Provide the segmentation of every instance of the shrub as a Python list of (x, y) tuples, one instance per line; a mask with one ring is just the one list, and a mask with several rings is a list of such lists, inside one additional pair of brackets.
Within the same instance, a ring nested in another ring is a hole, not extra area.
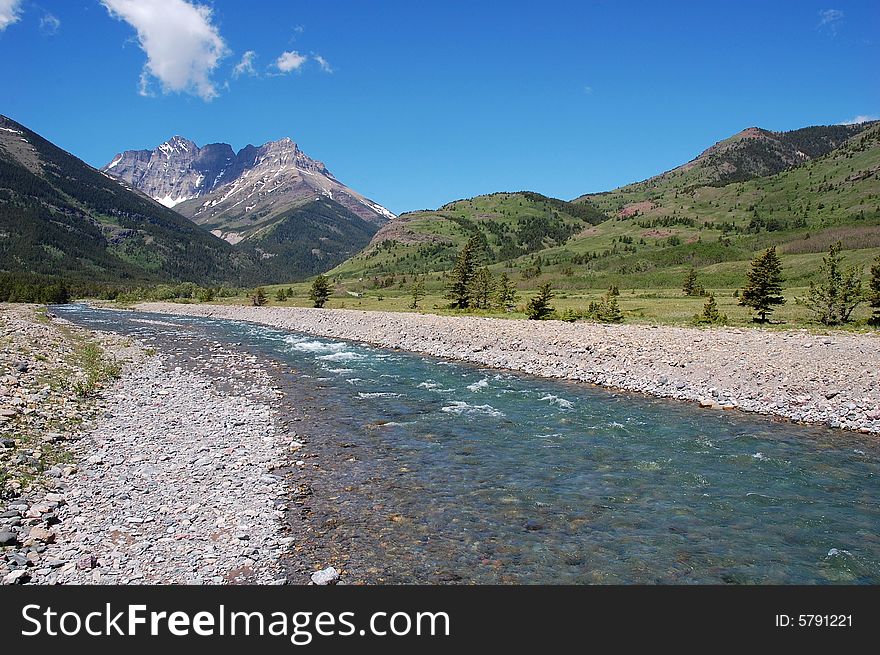
[(529, 319), (534, 320), (545, 320), (551, 317), (555, 311), (550, 303), (554, 295), (548, 282), (540, 286), (537, 295), (530, 299), (526, 307), (526, 313)]
[(619, 307), (617, 297), (606, 295), (602, 296), (599, 302), (591, 302), (586, 313), (586, 318), (604, 323), (621, 323), (625, 317)]
[(701, 314), (696, 314), (693, 319), (694, 324), (699, 325), (726, 325), (728, 320), (727, 316), (720, 313), (714, 295), (710, 293), (704, 306)]
[(251, 297), (251, 301), (253, 306), (262, 306), (267, 304), (268, 299), (263, 288), (258, 286)]
[(869, 285), (870, 290), (869, 295), (869, 299), (870, 305), (873, 311), (871, 321), (871, 325), (880, 326), (880, 256), (878, 256), (871, 268), (871, 279)]
[(828, 255), (824, 257), (820, 268), (821, 280), (817, 283), (813, 282), (806, 297), (797, 299), (798, 304), (802, 304), (812, 311), (818, 320), (825, 325), (837, 325), (849, 322), (856, 307), (864, 301), (861, 278), (863, 269), (853, 266), (844, 268), (841, 255), (842, 245), (840, 240), (829, 248)]

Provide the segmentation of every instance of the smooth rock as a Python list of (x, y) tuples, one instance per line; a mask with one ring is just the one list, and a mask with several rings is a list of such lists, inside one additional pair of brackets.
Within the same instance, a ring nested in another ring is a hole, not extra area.
[(31, 576), (27, 570), (23, 569), (17, 569), (7, 574), (1, 582), (6, 585), (24, 584), (28, 582)]
[(49, 544), (54, 543), (56, 538), (56, 533), (47, 529), (38, 526), (30, 529), (29, 538), (38, 541)]
[(327, 585), (335, 583), (339, 579), (340, 575), (338, 571), (333, 567), (331, 566), (316, 572), (311, 575), (311, 581), (316, 585)]

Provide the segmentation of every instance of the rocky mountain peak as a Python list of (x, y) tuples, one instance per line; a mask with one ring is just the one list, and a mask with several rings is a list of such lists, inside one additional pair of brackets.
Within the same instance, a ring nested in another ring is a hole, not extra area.
[(198, 148), (195, 143), (181, 136), (174, 136), (157, 148), (165, 155), (170, 157), (174, 155), (196, 155), (198, 152)]
[(228, 220), (238, 222), (247, 214), (262, 218), (280, 213), (301, 203), (323, 197), (336, 201), (368, 222), (380, 224), (395, 217), (393, 213), (342, 184), (334, 177), (323, 163), (306, 155), (289, 136), (259, 146), (247, 145), (236, 153), (229, 144), (217, 143), (199, 147), (195, 142), (176, 134), (153, 150), (126, 151), (117, 155), (101, 170), (150, 196), (161, 203), (200, 223), (222, 224)]

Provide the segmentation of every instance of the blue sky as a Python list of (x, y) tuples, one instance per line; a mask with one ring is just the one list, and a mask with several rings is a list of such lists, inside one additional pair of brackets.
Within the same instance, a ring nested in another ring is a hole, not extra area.
[(397, 212), (438, 206), (453, 199), (496, 191), (529, 189), (565, 199), (639, 180), (688, 160), (712, 143), (751, 125), (778, 130), (880, 116), (880, 9), (878, 1), (706, 2), (493, 2), (480, 0), (343, 2), (201, 0), (0, 0), (0, 110), (92, 164), (100, 167), (122, 149), (151, 148), (177, 133), (200, 143), (227, 141), (237, 149), (290, 135), (306, 153), (325, 162), (340, 180)]

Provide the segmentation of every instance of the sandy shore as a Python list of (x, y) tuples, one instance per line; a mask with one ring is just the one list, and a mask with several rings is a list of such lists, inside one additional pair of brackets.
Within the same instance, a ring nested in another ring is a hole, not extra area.
[(701, 329), (661, 326), (574, 324), (552, 321), (542, 322), (347, 310), (153, 303), (142, 303), (137, 310), (243, 320), (320, 336), (362, 341), (381, 346), (454, 359), (551, 378), (562, 378), (700, 403), (706, 409), (737, 409), (874, 434), (880, 433), (880, 336), (836, 332), (825, 336), (802, 331), (764, 331), (757, 329)]

